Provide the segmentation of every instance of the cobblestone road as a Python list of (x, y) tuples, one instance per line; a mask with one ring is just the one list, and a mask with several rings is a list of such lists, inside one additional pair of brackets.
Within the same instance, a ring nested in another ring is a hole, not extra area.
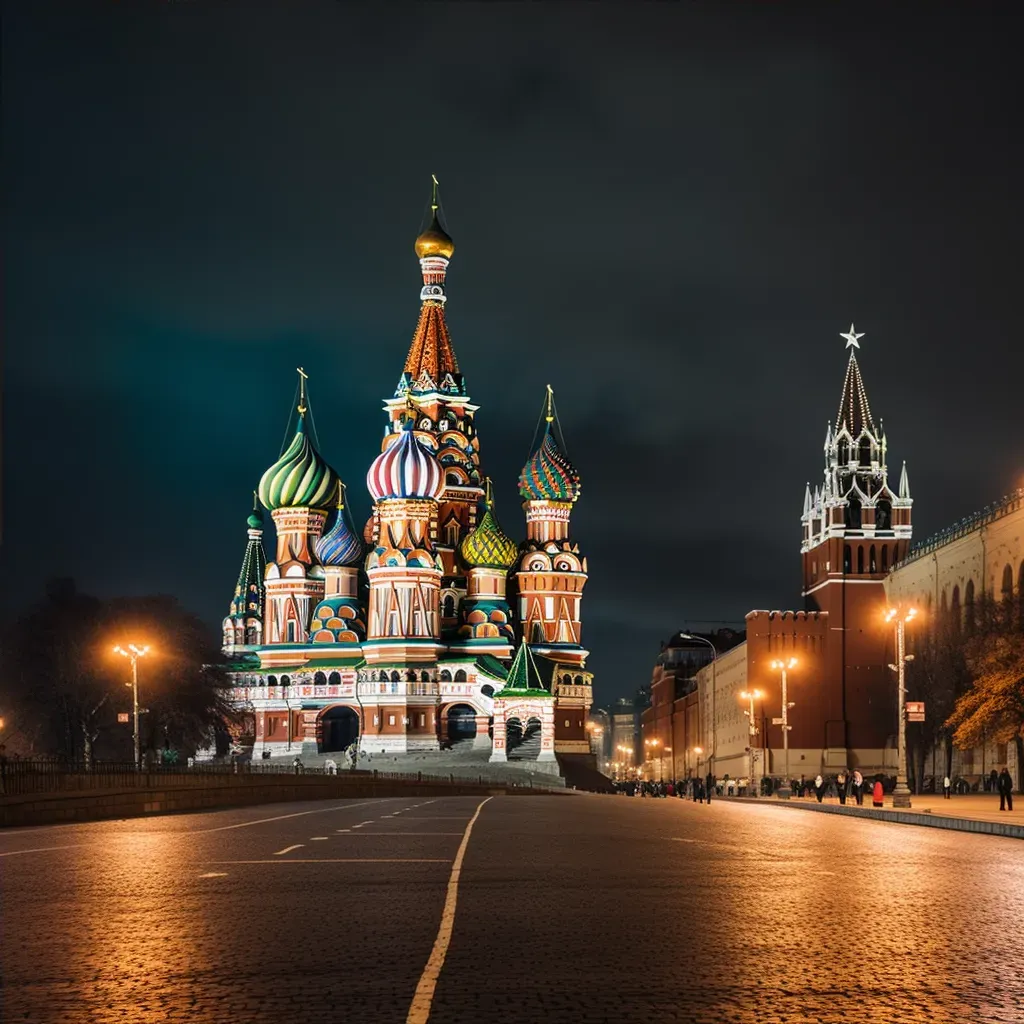
[[(1019, 948), (1024, 908), (1024, 846), (1019, 841), (738, 805), (583, 796), (494, 798), (484, 806), (466, 848), (452, 938), (431, 1007), (431, 1024), (615, 1022), (902, 1022), (1019, 1024), (1024, 1018), (1024, 987)], [(402, 1023), (438, 932), (453, 858), (479, 799), (455, 797), (280, 805), (204, 814), (0, 832), (2, 1020), (12, 1022), (316, 1022)]]

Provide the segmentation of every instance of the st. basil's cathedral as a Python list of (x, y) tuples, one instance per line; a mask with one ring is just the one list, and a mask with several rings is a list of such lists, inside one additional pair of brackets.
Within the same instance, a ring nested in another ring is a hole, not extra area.
[[(255, 759), (352, 749), (373, 754), (439, 750), (457, 739), (490, 751), (491, 762), (504, 762), (517, 743), (532, 737), (537, 769), (557, 772), (556, 755), (590, 755), (586, 724), (593, 693), (581, 636), (581, 599), (588, 567), (570, 533), (571, 513), (580, 493), (580, 480), (566, 453), (549, 387), (542, 429), (518, 481), (526, 519), (526, 539), (518, 546), (499, 525), (488, 479), (483, 473), (473, 405), (457, 361), (446, 319), (446, 274), (456, 246), (440, 223), (435, 186), (430, 225), (414, 242), (423, 280), (419, 317), (399, 384), (383, 404), (386, 420), (381, 452), (370, 465), (365, 481), (374, 505), (361, 535), (352, 522), (344, 484), (321, 452), (310, 410), (304, 370), (300, 370), (293, 436), (278, 459), (262, 474), (248, 525), (248, 542), (230, 611), (223, 624), (224, 653), (230, 658), (234, 701), (244, 713), (243, 745), (251, 737)], [(265, 558), (263, 508), (270, 512), (276, 538), (274, 560)]]

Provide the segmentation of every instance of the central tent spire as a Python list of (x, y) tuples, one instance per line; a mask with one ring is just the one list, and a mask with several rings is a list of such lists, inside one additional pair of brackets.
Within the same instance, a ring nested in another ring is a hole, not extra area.
[(416, 239), (415, 250), (420, 262), (423, 282), (420, 294), (422, 304), (420, 315), (404, 368), (408, 386), (411, 390), (428, 391), (462, 391), (459, 370), (444, 314), (444, 305), (447, 299), (444, 288), (447, 268), (455, 249), (454, 243), (441, 224), (438, 215), (440, 209), (437, 176), (432, 175), (431, 219), (429, 225)]

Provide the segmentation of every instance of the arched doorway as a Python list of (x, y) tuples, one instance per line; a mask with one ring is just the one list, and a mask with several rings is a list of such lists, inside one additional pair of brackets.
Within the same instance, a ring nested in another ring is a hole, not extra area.
[(461, 741), (472, 741), (476, 735), (476, 711), (467, 704), (457, 704), (450, 707), (447, 714), (447, 735), (450, 743), (455, 744)]
[(359, 716), (352, 708), (343, 705), (330, 708), (320, 718), (321, 736), (319, 749), (321, 753), (343, 751), (359, 738)]
[(523, 726), (521, 720), (517, 717), (513, 716), (506, 720), (506, 747), (509, 752), (513, 751), (522, 742), (523, 736)]

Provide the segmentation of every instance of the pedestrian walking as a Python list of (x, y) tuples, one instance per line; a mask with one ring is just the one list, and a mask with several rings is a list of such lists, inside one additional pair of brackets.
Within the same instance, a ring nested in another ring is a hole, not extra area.
[(848, 780), (845, 771), (840, 771), (837, 777), (836, 782), (837, 793), (839, 800), (841, 806), (846, 804)]
[(943, 778), (943, 793), (944, 799), (951, 799), (951, 793), (952, 785), (950, 777), (948, 775)]
[(706, 799), (708, 804), (711, 804), (712, 793), (715, 786), (715, 777), (710, 771), (706, 777), (705, 784), (706, 782)]
[(825, 793), (825, 784), (822, 776), (820, 774), (815, 777), (813, 788), (818, 804), (822, 803)]
[(873, 789), (873, 807), (880, 808), (884, 806), (884, 792), (882, 783), (880, 779), (876, 779)]
[(986, 789), (994, 793), (998, 790), (998, 781), (999, 777), (996, 769), (992, 768), (987, 782)]
[(855, 799), (858, 806), (862, 806), (864, 793), (864, 780), (862, 775), (859, 770), (855, 770), (852, 777), (852, 788)]
[(997, 785), (1000, 797), (1000, 810), (1013, 811), (1013, 781), (1007, 767), (1004, 765), (998, 776)]

